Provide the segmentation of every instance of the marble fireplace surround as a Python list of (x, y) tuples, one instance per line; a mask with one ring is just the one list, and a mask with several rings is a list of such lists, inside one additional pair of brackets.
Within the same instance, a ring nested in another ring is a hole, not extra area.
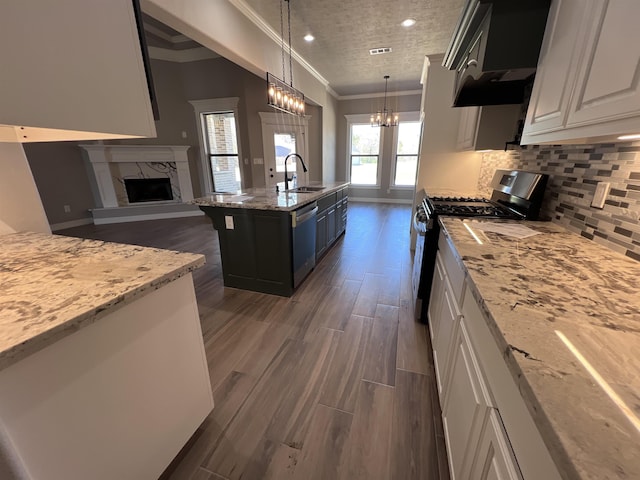
[[(92, 167), (103, 208), (116, 208), (134, 205), (139, 206), (144, 203), (129, 204), (123, 192), (123, 184), (117, 185), (122, 179), (113, 174), (111, 164), (117, 163), (129, 168), (134, 167), (144, 174), (134, 178), (170, 178), (175, 199), (165, 202), (171, 204), (188, 202), (194, 198), (189, 168), (187, 151), (190, 146), (134, 145), (112, 145), (92, 144), (79, 146), (87, 152)], [(150, 164), (175, 165), (175, 175), (161, 172)], [(152, 202), (156, 205), (160, 202)]]

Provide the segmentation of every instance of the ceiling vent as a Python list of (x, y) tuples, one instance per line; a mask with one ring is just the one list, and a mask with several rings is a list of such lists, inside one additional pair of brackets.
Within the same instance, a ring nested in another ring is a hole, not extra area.
[(371, 56), (372, 55), (378, 55), (392, 52), (392, 48), (390, 47), (385, 47), (381, 48), (377, 48), (371, 49), (369, 51)]

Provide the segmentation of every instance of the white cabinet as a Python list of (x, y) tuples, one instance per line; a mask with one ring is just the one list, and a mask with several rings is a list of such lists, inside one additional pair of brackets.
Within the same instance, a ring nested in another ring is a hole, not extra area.
[(457, 150), (478, 150), (503, 149), (506, 142), (513, 140), (517, 132), (521, 108), (521, 105), (495, 105), (497, 106), (469, 107), (460, 108), (461, 112), (456, 146)]
[(522, 480), (522, 475), (518, 467), (497, 409), (491, 408), (488, 412), (483, 430), (481, 434), (477, 450), (477, 454), (471, 469), (469, 478), (476, 480)]
[(483, 380), (478, 363), (465, 326), (464, 321), (460, 321), (452, 348), (451, 369), (445, 392), (445, 400), (442, 408), (443, 424), (448, 453), (449, 463), (452, 478), (456, 479), (471, 478), (467, 474), (470, 464), (477, 449), (481, 427), (487, 414), (490, 403), (488, 390)]
[(637, 73), (640, 68), (640, 32), (636, 24), (640, 14), (640, 3), (635, 0), (554, 0), (550, 13), (522, 138), (522, 144), (548, 143), (589, 143), (615, 140), (618, 135), (640, 132), (640, 77)]
[(27, 0), (15, 2), (4, 2), (0, 19), (0, 61), (2, 67), (2, 89), (0, 96), (0, 132), (7, 141), (10, 131), (16, 132), (20, 142), (156, 136), (146, 73), (132, 0), (67, 0), (60, 2)]
[(455, 299), (455, 295), (445, 271), (440, 252), (437, 252), (436, 263), (428, 312), (429, 324), (431, 334), (437, 386), (440, 397), (444, 399), (446, 382), (449, 366), (452, 340), (456, 330), (460, 315), (460, 311)]

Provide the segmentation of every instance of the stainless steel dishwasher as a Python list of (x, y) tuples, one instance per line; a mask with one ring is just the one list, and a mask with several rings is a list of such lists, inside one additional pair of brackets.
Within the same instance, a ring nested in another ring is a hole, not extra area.
[(315, 267), (316, 233), (316, 218), (318, 209), (317, 202), (313, 202), (299, 209), (295, 210), (291, 212), (292, 229), (293, 259), (293, 277), (294, 289), (298, 286), (311, 271)]

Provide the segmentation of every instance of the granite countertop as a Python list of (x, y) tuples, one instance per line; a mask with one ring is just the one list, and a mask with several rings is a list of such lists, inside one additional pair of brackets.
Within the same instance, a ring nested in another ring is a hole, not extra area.
[(189, 202), (195, 204), (202, 206), (253, 209), (260, 210), (272, 210), (291, 211), (310, 203), (349, 185), (349, 182), (339, 182), (319, 183), (311, 182), (308, 186), (324, 186), (325, 188), (319, 192), (301, 193), (284, 192), (276, 193), (275, 188), (251, 188), (242, 190), (235, 193), (217, 194), (208, 195), (203, 197), (197, 198)]
[[(484, 310), (491, 330), (538, 428), (561, 472), (569, 478), (592, 479), (621, 479), (640, 478), (640, 331), (640, 264), (549, 222), (520, 222), (541, 233), (522, 240), (474, 228), (474, 221), (442, 217), (441, 223), (452, 241), (465, 267), (471, 292)], [(590, 374), (577, 355), (581, 355), (601, 377), (600, 381)], [(483, 243), (479, 244), (472, 236), (465, 222)], [(613, 393), (606, 394), (604, 381)]]
[(33, 233), (16, 233), (1, 236), (0, 263), (0, 370), (5, 368), (88, 325), (115, 309), (192, 271), (206, 263), (203, 255), (53, 235)]

